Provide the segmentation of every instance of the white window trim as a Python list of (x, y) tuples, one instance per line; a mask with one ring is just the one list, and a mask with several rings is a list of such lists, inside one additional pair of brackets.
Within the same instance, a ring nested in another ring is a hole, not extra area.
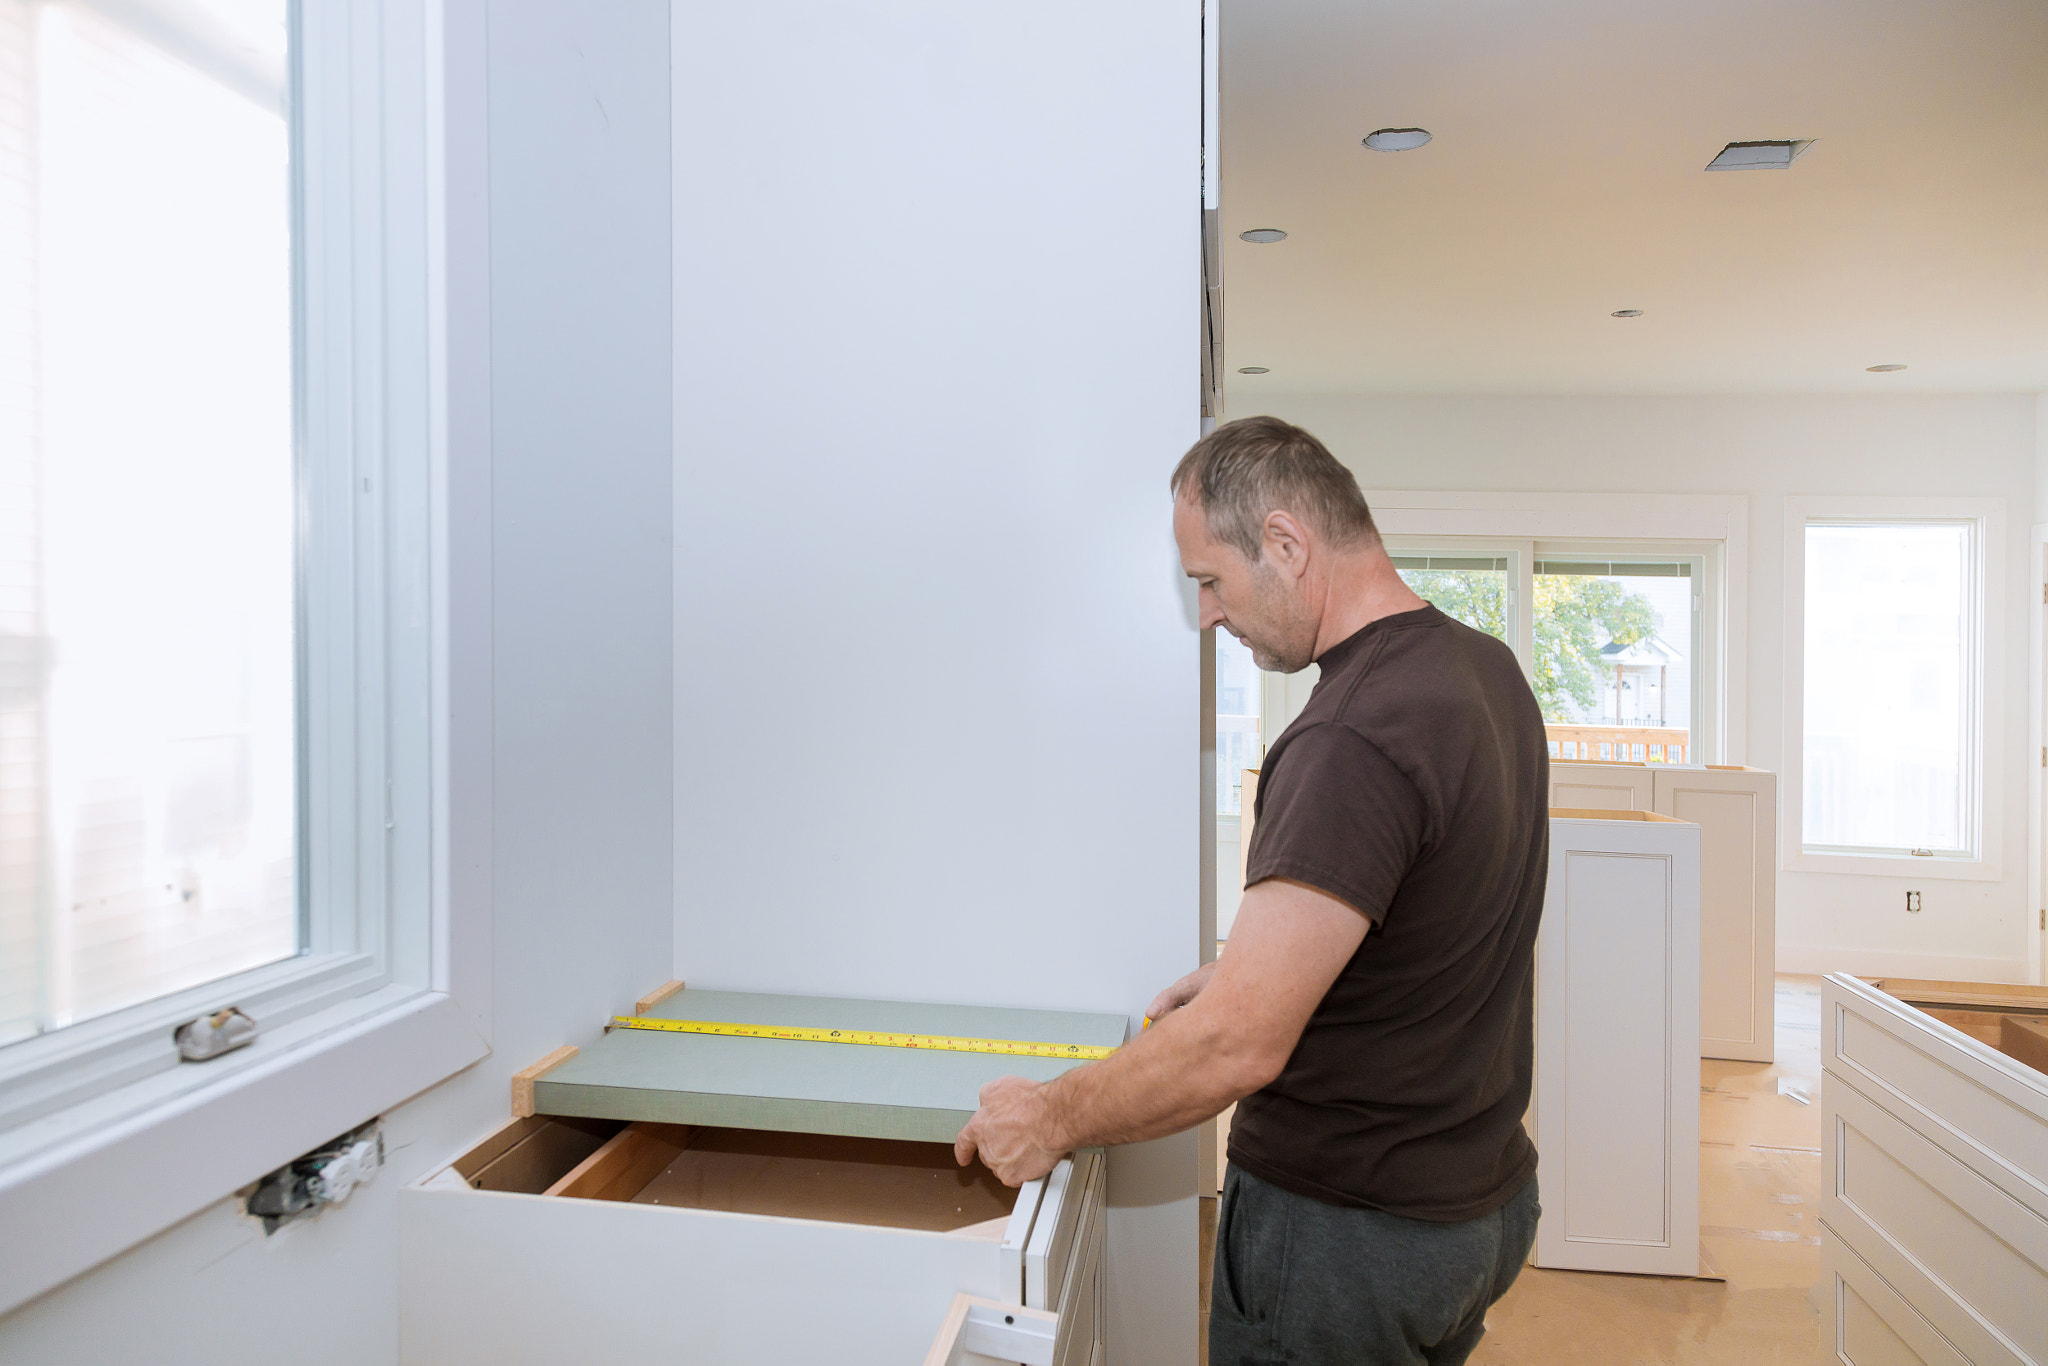
[[(1670, 542), (1675, 553), (1697, 554), (1700, 543), (1719, 545), (1718, 564), (1708, 565), (1718, 600), (1702, 603), (1702, 681), (1710, 690), (1704, 717), (1723, 763), (1747, 763), (1747, 584), (1749, 499), (1741, 494), (1629, 494), (1383, 490), (1365, 492), (1378, 526), (1388, 537), (1417, 538), (1439, 543), (1461, 537), (1472, 543), (1628, 542), (1650, 551)], [(1526, 604), (1518, 604), (1517, 638), (1529, 631)], [(1529, 648), (1517, 643), (1518, 656)]]
[[(302, 690), (309, 701), (310, 874), (330, 902), (353, 912), (315, 927), (313, 953), (12, 1047), (0, 1059), (0, 1098), (28, 1099), (38, 1115), (0, 1135), (0, 1278), (0, 1314), (41, 1294), (488, 1055), (490, 1034), (488, 349), (483, 8), (444, 0), (301, 0), (300, 117), (304, 153), (302, 450), (319, 449), (301, 503), (327, 505), (308, 540), (311, 637)], [(166, 1064), (169, 1024), (235, 1002), (266, 1026), (253, 1045), (207, 1064)]]
[[(1780, 868), (1798, 871), (1952, 881), (1998, 881), (2002, 879), (2004, 688), (2005, 502), (2001, 499), (1924, 497), (1804, 496), (1784, 500), (1784, 673), (1780, 835)], [(1810, 519), (1976, 520), (1979, 532), (1979, 618), (1973, 627), (1978, 644), (1977, 747), (1974, 802), (1978, 825), (1978, 856), (1974, 859), (1815, 853), (1803, 849), (1803, 783), (1805, 530)]]
[[(2036, 524), (2031, 527), (2028, 566), (2032, 579), (2028, 581), (2029, 655), (2028, 760), (2029, 780), (2027, 835), (2028, 846), (2027, 957), (2029, 982), (2037, 985), (2048, 981), (2048, 851), (2048, 677), (2044, 677), (2044, 653), (2048, 651), (2048, 524)], [(2031, 589), (2036, 582), (2042, 587), (2039, 599), (2035, 600)]]

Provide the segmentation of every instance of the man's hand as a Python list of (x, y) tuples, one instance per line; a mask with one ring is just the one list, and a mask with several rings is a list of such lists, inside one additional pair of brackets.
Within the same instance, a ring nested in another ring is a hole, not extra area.
[(1042, 1085), (1020, 1077), (1006, 1076), (987, 1083), (979, 1092), (980, 1108), (956, 1138), (954, 1148), (957, 1162), (964, 1167), (978, 1157), (1004, 1184), (1015, 1187), (1048, 1174), (1066, 1152), (1053, 1138), (1051, 1116)]
[(1205, 988), (1216, 970), (1216, 961), (1211, 961), (1180, 979), (1158, 994), (1146, 1011), (1146, 1018), (1155, 1024), (1170, 1012), (1188, 1004)]

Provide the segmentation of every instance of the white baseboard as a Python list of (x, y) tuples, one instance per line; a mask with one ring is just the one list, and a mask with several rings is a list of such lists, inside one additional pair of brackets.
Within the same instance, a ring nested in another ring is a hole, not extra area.
[(1820, 975), (1835, 971), (1868, 977), (1892, 976), (1955, 981), (2025, 983), (2029, 981), (2028, 965), (2022, 957), (2012, 959), (1780, 943), (1777, 950), (1777, 970), (1782, 973)]

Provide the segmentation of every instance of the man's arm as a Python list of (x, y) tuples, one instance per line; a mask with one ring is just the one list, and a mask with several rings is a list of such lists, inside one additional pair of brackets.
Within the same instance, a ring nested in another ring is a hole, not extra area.
[[(981, 1107), (956, 1139), (956, 1157), (963, 1166), (977, 1156), (1011, 1186), (1047, 1174), (1063, 1154), (1077, 1147), (1136, 1142), (1186, 1130), (1279, 1076), (1314, 1010), (1364, 938), (1371, 922), (1360, 911), (1308, 885), (1275, 878), (1255, 884), (1244, 896), (1226, 950), (1205, 981), (1198, 972), (1161, 994), (1168, 1013), (1112, 1056), (1040, 1085), (1018, 1077), (1003, 1077), (982, 1088)], [(1170, 1000), (1191, 988), (1192, 996), (1184, 1006)]]

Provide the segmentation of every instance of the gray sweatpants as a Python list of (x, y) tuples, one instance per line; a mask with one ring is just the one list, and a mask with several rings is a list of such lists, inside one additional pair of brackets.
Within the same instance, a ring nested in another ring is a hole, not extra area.
[(1531, 1248), (1540, 1211), (1534, 1177), (1495, 1213), (1466, 1221), (1443, 1224), (1328, 1204), (1280, 1189), (1232, 1166), (1228, 1171), (1218, 1214), (1210, 1323), (1209, 1366), (1408, 1366), (1412, 1363), (1447, 1366), (1465, 1362), (1483, 1335), (1485, 1311), (1511, 1287)]

